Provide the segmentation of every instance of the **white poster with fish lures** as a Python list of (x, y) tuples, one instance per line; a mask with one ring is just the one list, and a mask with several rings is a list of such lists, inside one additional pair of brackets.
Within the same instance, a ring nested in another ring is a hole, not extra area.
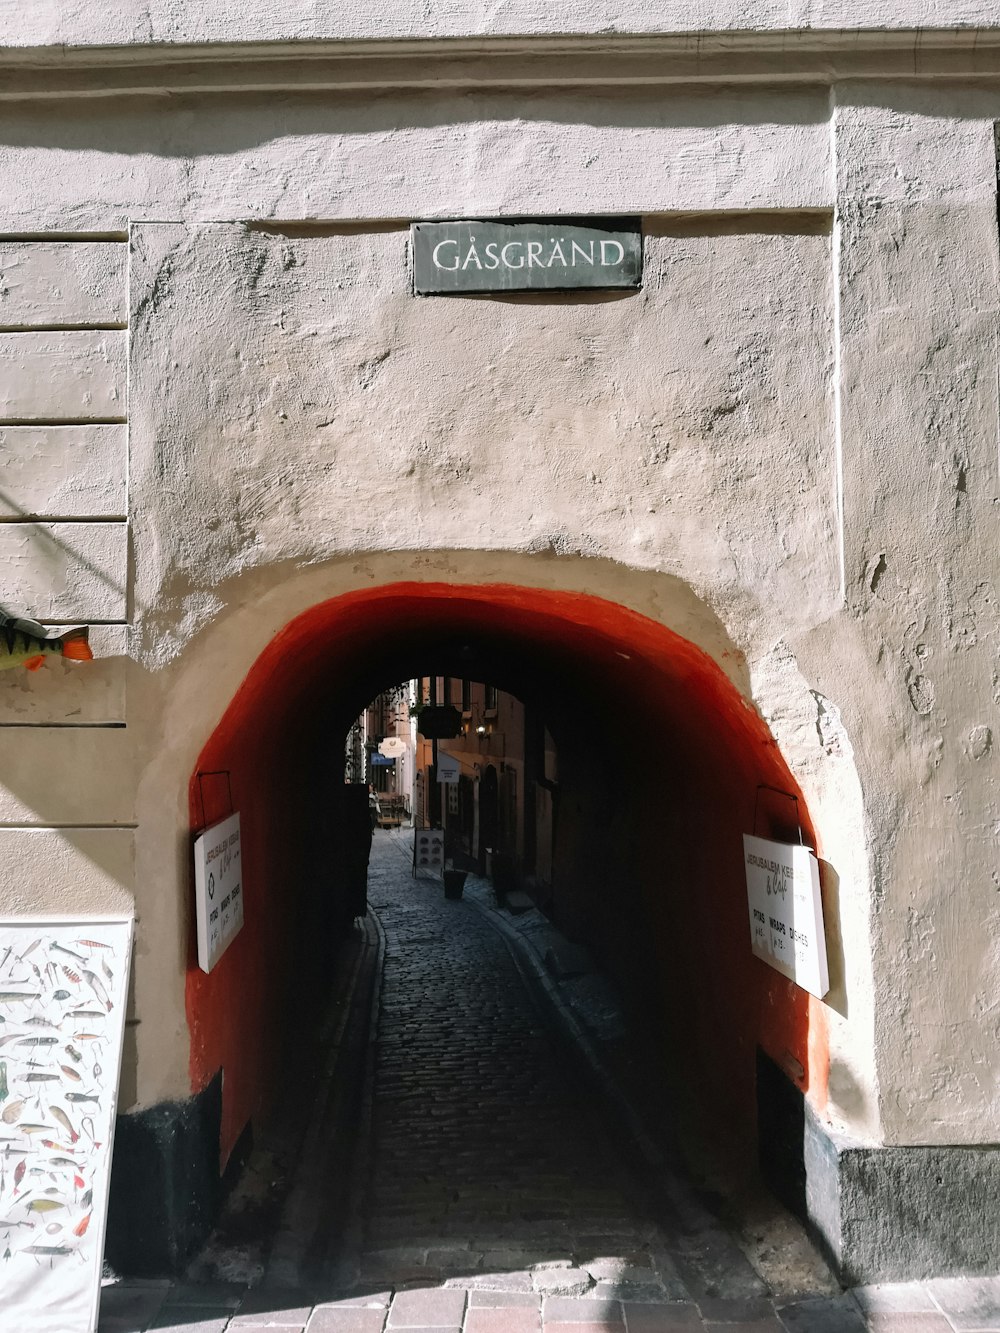
[(133, 918), (83, 917), (71, 919), (0, 919), (0, 1302), (4, 1327), (42, 1333), (95, 1333), (98, 1317), (110, 1171), (133, 938)]

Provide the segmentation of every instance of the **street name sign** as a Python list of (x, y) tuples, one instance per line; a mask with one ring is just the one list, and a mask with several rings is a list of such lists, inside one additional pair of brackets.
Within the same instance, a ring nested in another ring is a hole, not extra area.
[(413, 288), (417, 295), (523, 291), (527, 290), (560, 291), (578, 289), (626, 289), (639, 287), (642, 276), (642, 238), (640, 221), (634, 218), (559, 218), (514, 221), (476, 220), (412, 223)]
[(780, 843), (744, 834), (744, 856), (753, 954), (820, 999), (829, 991), (828, 966), (817, 859), (808, 847)]
[(242, 865), (240, 833), (240, 817), (237, 813), (204, 831), (196, 840), (194, 846), (197, 938), (199, 967), (206, 972), (211, 971), (243, 925)]

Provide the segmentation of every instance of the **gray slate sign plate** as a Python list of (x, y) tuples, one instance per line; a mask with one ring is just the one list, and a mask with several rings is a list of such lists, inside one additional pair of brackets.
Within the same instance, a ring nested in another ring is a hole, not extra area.
[(623, 289), (639, 287), (642, 276), (642, 238), (639, 218), (556, 218), (513, 221), (475, 220), (412, 223), (411, 227), (414, 291), (418, 295), (524, 291), (528, 290)]

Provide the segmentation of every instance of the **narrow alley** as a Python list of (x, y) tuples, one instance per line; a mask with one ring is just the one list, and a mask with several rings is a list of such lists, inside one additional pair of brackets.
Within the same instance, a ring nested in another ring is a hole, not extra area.
[[(863, 1331), (943, 1333), (964, 1326), (946, 1318), (949, 1283), (915, 1283), (843, 1294), (802, 1239), (794, 1236), (780, 1291), (767, 1280), (679, 1174), (666, 1191), (643, 1176), (636, 1152), (533, 987), (519, 949), (497, 925), (482, 881), (458, 901), (445, 899), (438, 878), (411, 876), (411, 833), (378, 832), (373, 845), (369, 880), (374, 966), (379, 966), (370, 1042), (365, 1042), (359, 1120), (347, 1158), (352, 1163), (346, 1223), (316, 1199), (325, 1172), (300, 1163), (275, 1232), (255, 1238), (262, 1261), (257, 1277), (227, 1270), (226, 1242), (215, 1239), (211, 1262), (196, 1258), (185, 1282), (108, 1282), (104, 1291), (100, 1333), (222, 1333), (271, 1327), (289, 1333), (389, 1333), (396, 1329), (425, 1329), (445, 1333), (665, 1333), (685, 1329), (743, 1329), (747, 1333), (859, 1333)], [(367, 991), (356, 984), (352, 1009), (365, 1031)], [(316, 1234), (288, 1233), (287, 1218), (305, 1215)], [(313, 1115), (312, 1142), (331, 1137)]]

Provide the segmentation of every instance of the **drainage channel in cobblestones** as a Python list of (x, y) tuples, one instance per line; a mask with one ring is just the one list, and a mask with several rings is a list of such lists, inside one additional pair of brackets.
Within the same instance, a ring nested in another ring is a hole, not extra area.
[(955, 1327), (929, 1289), (916, 1283), (887, 1292), (843, 1294), (816, 1269), (809, 1290), (775, 1292), (680, 1176), (664, 1189), (663, 1169), (642, 1175), (643, 1144), (628, 1143), (628, 1121), (572, 1050), (546, 1002), (559, 999), (531, 981), (531, 961), (509, 928), (500, 928), (484, 895), (457, 902), (445, 900), (438, 881), (412, 878), (406, 836), (385, 832), (374, 843), (370, 879), (371, 918), (357, 944), (325, 1044), (326, 1063), (317, 1077), (313, 1119), (296, 1140), (297, 1167), (276, 1228), (248, 1250), (217, 1236), (183, 1283), (119, 1284), (106, 1292), (100, 1333), (134, 1333), (151, 1328), (188, 1333), (241, 1333), (266, 1327), (299, 1333), (378, 1333), (420, 1328), (445, 1333), (580, 1333), (739, 1328), (748, 1333), (860, 1333), (864, 1329), (945, 1333)]

